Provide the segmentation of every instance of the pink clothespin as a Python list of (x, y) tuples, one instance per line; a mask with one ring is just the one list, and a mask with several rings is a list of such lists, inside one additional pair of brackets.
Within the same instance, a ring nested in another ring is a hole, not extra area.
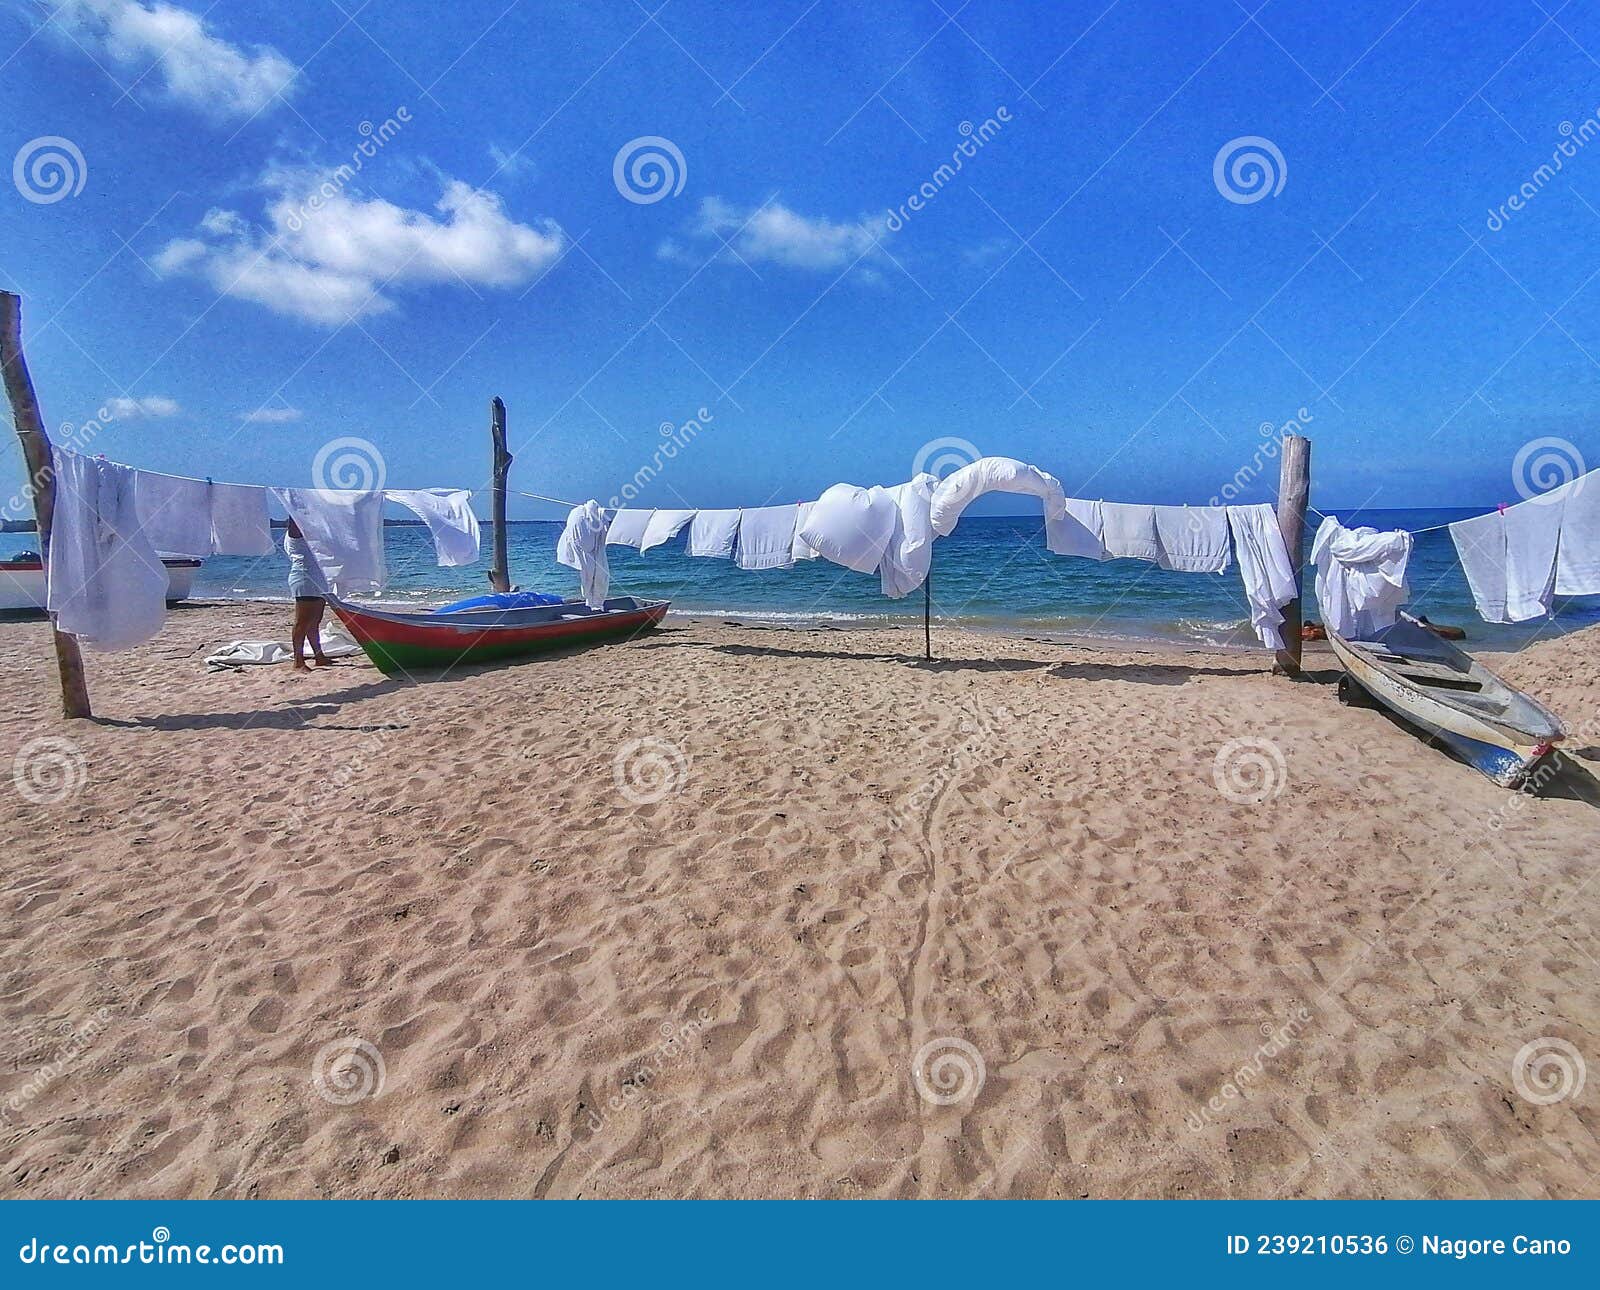
[(1498, 513), (1503, 515), (1507, 509), (1507, 504), (1501, 502), (1496, 504)]

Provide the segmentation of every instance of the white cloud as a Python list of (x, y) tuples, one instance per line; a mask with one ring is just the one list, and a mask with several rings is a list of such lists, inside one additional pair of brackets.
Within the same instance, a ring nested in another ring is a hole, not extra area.
[(277, 171), (264, 176), (261, 186), (275, 195), (266, 203), (266, 228), (255, 232), (236, 211), (211, 210), (200, 223), (205, 237), (179, 238), (169, 243), (153, 260), (160, 273), (198, 275), (223, 294), (253, 301), (284, 315), (328, 326), (395, 308), (389, 289), (453, 282), (509, 289), (530, 280), (559, 256), (566, 242), (560, 227), (547, 218), (529, 226), (509, 219), (499, 197), (445, 176), (436, 215), (346, 193), (334, 181), (310, 172)]
[(78, 47), (135, 79), (149, 78), (173, 101), (217, 117), (253, 117), (277, 96), (287, 92), (297, 69), (271, 45), (241, 47), (214, 34), (198, 14), (160, 0), (54, 0), (47, 23), (61, 27)]
[(245, 415), (244, 420), (249, 423), (264, 424), (281, 424), (300, 420), (304, 414), (299, 408), (286, 407), (264, 407), (258, 408)]
[(167, 396), (155, 395), (138, 398), (128, 397), (114, 397), (107, 399), (105, 405), (112, 419), (165, 418), (178, 414), (182, 410), (177, 401)]
[[(826, 271), (842, 269), (856, 262), (877, 257), (877, 241), (885, 229), (882, 217), (864, 216), (852, 222), (837, 222), (824, 216), (804, 216), (776, 201), (755, 208), (740, 208), (715, 196), (702, 199), (697, 222), (689, 231), (697, 238), (725, 241), (738, 256), (750, 264), (766, 262), (804, 270)], [(657, 252), (665, 258), (676, 258), (682, 249), (668, 241)]]

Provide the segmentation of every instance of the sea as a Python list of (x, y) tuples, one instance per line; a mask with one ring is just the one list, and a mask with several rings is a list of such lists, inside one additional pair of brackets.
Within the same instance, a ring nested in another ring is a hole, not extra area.
[[(952, 534), (935, 542), (931, 594), (934, 621), (980, 629), (1123, 642), (1164, 642), (1220, 647), (1257, 647), (1236, 565), (1220, 575), (1168, 572), (1141, 560), (1094, 561), (1054, 556), (1046, 550), (1042, 516), (968, 516)], [(671, 599), (674, 613), (778, 624), (867, 625), (922, 621), (922, 592), (896, 601), (882, 596), (876, 575), (861, 575), (819, 559), (786, 569), (746, 572), (726, 560), (687, 557), (684, 535), (643, 555), (629, 548), (610, 547), (612, 594)], [(1490, 625), (1478, 617), (1447, 531), (1434, 527), (1483, 512), (1477, 508), (1333, 512), (1346, 524), (1418, 532), (1410, 567), (1411, 607), (1436, 623), (1464, 627), (1469, 648), (1512, 649), (1600, 622), (1600, 596), (1557, 600), (1552, 618), (1516, 625)], [(377, 601), (425, 608), (485, 591), (492, 528), (485, 524), (481, 563), (455, 569), (437, 568), (428, 532), (420, 524), (390, 523), (385, 530), (390, 582)], [(560, 521), (511, 521), (506, 527), (512, 581), (522, 589), (576, 595), (577, 574), (554, 560)], [(257, 560), (211, 557), (196, 574), (193, 599), (287, 599), (287, 561), (281, 555)], [(32, 533), (0, 536), (0, 550), (18, 551), (37, 545)], [(1306, 617), (1319, 618), (1308, 568)]]

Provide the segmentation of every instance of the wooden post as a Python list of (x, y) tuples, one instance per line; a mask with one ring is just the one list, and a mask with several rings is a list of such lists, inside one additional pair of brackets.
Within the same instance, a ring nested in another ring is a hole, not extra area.
[[(42, 556), (48, 562), (55, 495), (55, 482), (50, 441), (44, 429), (36, 395), (26, 364), (21, 339), (21, 297), (9, 292), (0, 292), (0, 362), (3, 366), (3, 378), (30, 483)], [(62, 694), (63, 712), (67, 718), (89, 718), (92, 714), (80, 650), (76, 639), (57, 630), (52, 618), (52, 631)]]
[[(1298, 592), (1303, 588), (1304, 530), (1309, 491), (1311, 445), (1307, 437), (1290, 434), (1283, 436), (1279, 490), (1276, 511), (1280, 528), (1289, 556)], [(1276, 670), (1291, 677), (1300, 675), (1302, 658), (1302, 600), (1298, 593), (1296, 598), (1283, 607), (1284, 619), (1282, 627), (1284, 648), (1276, 654)]]
[(925, 643), (925, 660), (931, 661), (932, 657), (931, 650), (931, 575), (932, 569), (930, 556), (930, 565), (928, 573), (924, 580), (924, 621)]
[(492, 498), (493, 554), (489, 577), (493, 590), (498, 593), (510, 592), (511, 586), (508, 568), (506, 518), (508, 473), (513, 460), (506, 447), (506, 410), (502, 399), (496, 395), (491, 402), (491, 420), (493, 488)]

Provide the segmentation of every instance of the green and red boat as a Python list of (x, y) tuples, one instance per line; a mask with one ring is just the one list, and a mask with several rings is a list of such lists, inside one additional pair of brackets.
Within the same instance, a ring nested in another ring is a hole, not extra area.
[(425, 613), (390, 612), (329, 597), (328, 604), (369, 658), (386, 675), (519, 659), (550, 651), (634, 636), (658, 626), (669, 608), (669, 601), (619, 597), (606, 600), (602, 609), (590, 608), (579, 599), (523, 608), (494, 608)]

